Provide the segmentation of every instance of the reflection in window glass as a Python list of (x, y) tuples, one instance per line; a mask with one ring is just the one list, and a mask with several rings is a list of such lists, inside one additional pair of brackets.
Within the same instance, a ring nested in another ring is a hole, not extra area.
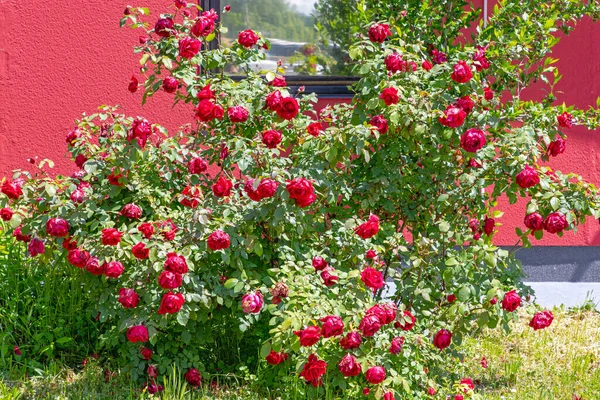
[[(317, 29), (317, 17), (316, 0), (228, 0), (227, 2), (231, 7), (230, 11), (222, 14), (222, 24), (228, 30), (221, 39), (224, 45), (229, 45), (236, 40), (239, 32), (248, 29), (252, 29), (260, 33), (271, 42), (271, 50), (264, 50), (266, 59), (249, 66), (256, 71), (274, 70), (280, 60), (286, 75), (340, 75), (340, 68), (335, 67), (340, 64), (337, 48), (326, 41), (324, 34)], [(228, 73), (237, 73), (236, 67), (231, 67)]]

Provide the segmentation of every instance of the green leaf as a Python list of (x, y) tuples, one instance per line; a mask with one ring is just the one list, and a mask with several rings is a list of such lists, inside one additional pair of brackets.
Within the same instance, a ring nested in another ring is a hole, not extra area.
[(457, 297), (460, 301), (464, 302), (468, 300), (471, 294), (471, 292), (470, 288), (465, 286), (459, 289)]
[(271, 350), (271, 343), (269, 342), (267, 342), (263, 344), (260, 350), (260, 356), (261, 358), (265, 358), (270, 354)]
[(234, 278), (230, 278), (224, 283), (224, 287), (227, 289), (231, 289), (238, 283), (238, 279)]

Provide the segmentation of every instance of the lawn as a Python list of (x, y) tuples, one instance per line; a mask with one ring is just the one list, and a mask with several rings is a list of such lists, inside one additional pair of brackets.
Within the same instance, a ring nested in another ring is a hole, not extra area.
[[(546, 400), (550, 399), (567, 400), (575, 399), (590, 400), (600, 399), (600, 314), (588, 306), (570, 310), (554, 309), (556, 319), (550, 328), (540, 331), (534, 331), (528, 327), (524, 317), (507, 337), (500, 331), (488, 330), (481, 336), (464, 343), (463, 351), (468, 355), (464, 365), (468, 374), (476, 383), (477, 391), (483, 399), (498, 400)], [(91, 359), (86, 365), (76, 370), (51, 366), (37, 376), (32, 376), (26, 380), (11, 381), (7, 380), (0, 384), (0, 398), (5, 399), (109, 399), (152, 398), (135, 387), (125, 374), (113, 374), (106, 383), (107, 376), (99, 362)], [(165, 392), (153, 398), (176, 399), (252, 400), (261, 399), (277, 399), (286, 400), (312, 398), (304, 394), (302, 386), (291, 386), (287, 392), (270, 394), (263, 389), (259, 392), (242, 382), (235, 386), (224, 387), (213, 384), (194, 391), (182, 384), (182, 380), (171, 377), (165, 383)], [(320, 397), (326, 399), (337, 399), (329, 394)], [(486, 358), (487, 368), (482, 367), (482, 357)]]

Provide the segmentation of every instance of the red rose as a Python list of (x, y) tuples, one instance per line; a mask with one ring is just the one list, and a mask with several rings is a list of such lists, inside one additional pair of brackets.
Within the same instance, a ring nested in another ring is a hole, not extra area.
[(217, 197), (227, 197), (231, 195), (231, 190), (233, 186), (232, 182), (228, 179), (223, 176), (221, 176), (212, 186), (212, 190), (214, 195)]
[(164, 78), (162, 87), (164, 91), (168, 93), (172, 93), (176, 92), (179, 87), (179, 82), (175, 77), (169, 76)]
[(544, 219), (539, 213), (535, 212), (525, 216), (524, 221), (525, 226), (529, 229), (533, 231), (536, 231), (543, 230), (544, 226)]
[(375, 366), (370, 368), (366, 371), (365, 376), (368, 382), (372, 384), (378, 384), (384, 381), (386, 377), (386, 372), (384, 367), (379, 366)]
[(251, 48), (258, 43), (259, 37), (255, 32), (249, 29), (239, 33), (238, 38), (238, 42), (244, 47), (249, 49)]
[(546, 217), (544, 221), (544, 228), (547, 232), (552, 233), (559, 233), (568, 227), (568, 223), (566, 219), (565, 215), (559, 212), (553, 212)]
[(221, 230), (216, 230), (211, 233), (207, 239), (207, 244), (208, 248), (214, 251), (219, 250), (225, 249), (229, 248), (230, 244), (230, 238), (228, 234)]
[(87, 261), (85, 266), (85, 270), (96, 276), (102, 275), (104, 272), (104, 264), (100, 265), (97, 257), (90, 257)]
[(279, 117), (285, 120), (290, 120), (294, 118), (298, 114), (299, 110), (299, 105), (296, 99), (291, 97), (286, 97), (281, 99), (279, 103), (279, 107), (275, 111)]
[(17, 199), (23, 194), (21, 187), (22, 186), (19, 182), (6, 180), (6, 182), (5, 180), (0, 188), (0, 191), (4, 194), (10, 199), (16, 200)]
[(87, 262), (91, 255), (87, 252), (79, 249), (69, 250), (67, 257), (68, 262), (74, 266), (78, 268), (83, 268), (85, 267)]
[(447, 296), (447, 299), (449, 303), (454, 303), (452, 302), (456, 301), (456, 296), (453, 294), (451, 294)]
[(316, 326), (309, 326), (302, 330), (297, 331), (293, 332), (299, 339), (301, 346), (308, 347), (313, 345), (318, 342), (321, 336), (321, 329)]
[(481, 46), (477, 46), (477, 50), (475, 52), (473, 56), (474, 64), (477, 70), (477, 71), (481, 71), (483, 69), (487, 69), (491, 66), (490, 65), (486, 57), (486, 54), (487, 46), (483, 47)]
[(257, 202), (261, 200), (262, 198), (258, 192), (258, 186), (256, 190), (253, 188), (255, 180), (254, 179), (250, 179), (246, 181), (244, 185), (244, 189), (250, 199)]
[(272, 80), (274, 81), (269, 82), (269, 85), (275, 87), (286, 87), (287, 85), (285, 78), (286, 77), (281, 76), (277, 76)]
[(179, 54), (182, 58), (189, 59), (193, 58), (197, 54), (198, 54), (201, 46), (201, 42), (195, 38), (189, 37), (185, 37), (179, 40)]
[(282, 134), (280, 131), (274, 130), (268, 130), (263, 132), (262, 131), (261, 137), (262, 135), (262, 142), (267, 148), (272, 149), (276, 148), (281, 142), (282, 138)]
[(72, 237), (68, 237), (63, 240), (62, 245), (63, 249), (64, 249), (68, 251), (75, 250), (77, 247), (77, 243)]
[(335, 336), (339, 336), (343, 334), (344, 324), (342, 320), (339, 316), (327, 316), (319, 320), (323, 323), (321, 330), (322, 336), (325, 338), (327, 338)]
[(269, 365), (278, 365), (287, 360), (288, 356), (286, 353), (280, 352), (275, 352), (271, 350), (271, 351), (268, 356), (265, 357), (265, 359)]
[(495, 225), (495, 220), (492, 218), (490, 218), (486, 217), (483, 224), (483, 230), (486, 235), (490, 235), (493, 233)]
[(209, 84), (205, 86), (198, 92), (197, 96), (198, 100), (208, 100), (215, 99), (215, 95), (213, 91), (211, 89), (210, 84)]
[(70, 198), (71, 201), (79, 204), (84, 202), (87, 197), (86, 193), (83, 190), (77, 189), (71, 193)]
[(319, 122), (312, 122), (314, 123), (310, 123), (307, 127), (307, 133), (315, 137), (318, 137), (320, 133), (323, 129), (323, 125)]
[(443, 125), (447, 127), (454, 128), (460, 127), (464, 122), (467, 115), (465, 111), (458, 107), (454, 105), (449, 105), (443, 114), (445, 115), (437, 120)]
[(204, 172), (207, 170), (208, 166), (207, 162), (200, 157), (194, 157), (189, 161), (188, 166), (188, 172), (191, 174), (199, 174)]
[(464, 378), (460, 380), (459, 384), (464, 386), (471, 390), (475, 390), (475, 386), (471, 378)]
[(266, 104), (268, 108), (272, 111), (276, 111), (280, 108), (283, 97), (280, 92), (280, 91), (277, 90), (267, 95), (266, 100)]
[(437, 392), (433, 387), (429, 387), (428, 390), (428, 394), (432, 396), (434, 396)]
[(150, 223), (141, 223), (143, 224), (139, 225), (138, 230), (146, 239), (150, 239), (153, 236), (154, 232), (154, 226)]
[(383, 397), (383, 400), (395, 400), (395, 397), (393, 392), (386, 392)]
[(441, 64), (447, 61), (447, 55), (444, 53), (436, 49), (433, 49), (431, 52), (432, 57), (434, 64)]
[(321, 271), (325, 269), (328, 265), (328, 263), (320, 256), (315, 256), (312, 260), (312, 266), (314, 267), (316, 271)]
[(316, 199), (314, 192), (314, 188), (311, 181), (304, 178), (295, 178), (287, 183), (286, 189), (288, 192), (290, 198), (295, 200), (296, 204), (300, 207), (306, 207), (313, 203)]
[(200, 371), (194, 368), (190, 368), (184, 375), (185, 380), (193, 387), (199, 387), (201, 384), (202, 379)]
[(454, 65), (453, 71), (451, 77), (455, 82), (460, 83), (465, 83), (469, 81), (473, 76), (470, 66), (464, 61), (458, 61), (458, 63)]
[(164, 267), (166, 271), (168, 271), (179, 274), (188, 273), (188, 266), (185, 257), (178, 254), (174, 252), (167, 253), (167, 258), (164, 263)]
[(275, 181), (271, 179), (267, 178), (266, 179), (262, 179), (259, 185), (258, 186), (257, 191), (261, 199), (266, 198), (270, 198), (274, 196), (278, 187), (279, 184)]
[(242, 106), (232, 106), (234, 107), (229, 107), (227, 111), (230, 121), (234, 123), (242, 123), (247, 121), (249, 117), (249, 113), (247, 109)]
[(480, 168), (482, 167), (482, 163), (473, 158), (471, 158), (468, 163), (469, 167), (474, 168)]
[(416, 323), (416, 319), (409, 310), (405, 310), (401, 321), (398, 321), (393, 325), (397, 328), (401, 329), (405, 331), (409, 331), (413, 329)]
[(214, 31), (215, 27), (215, 21), (211, 18), (206, 17), (204, 16), (200, 16), (192, 27), (191, 32), (194, 36), (199, 37), (205, 37), (209, 35)]
[(311, 354), (308, 359), (307, 363), (305, 363), (302, 370), (299, 374), (299, 376), (304, 378), (307, 383), (311, 383), (313, 386), (317, 387), (321, 385), (322, 376), (326, 373), (327, 364), (324, 360), (319, 360), (317, 356), (313, 354)]
[(367, 337), (371, 337), (375, 335), (379, 331), (383, 324), (379, 317), (376, 315), (371, 313), (367, 313), (363, 318), (360, 323), (358, 329), (362, 332), (363, 336)]
[(123, 232), (121, 232), (114, 228), (106, 228), (102, 230), (102, 236), (101, 240), (103, 245), (110, 246), (115, 246), (119, 244), (123, 235)]
[(545, 310), (546, 311), (537, 312), (531, 320), (529, 326), (535, 330), (539, 330), (544, 329), (548, 327), (552, 324), (554, 318), (551, 311)]
[(422, 63), (422, 68), (426, 70), (426, 71), (430, 71), (433, 67), (433, 64), (428, 60), (424, 60)]
[(366, 313), (367, 315), (372, 314), (377, 316), (383, 325), (389, 324), (389, 323), (393, 322), (396, 317), (396, 311), (397, 309), (395, 303), (386, 303), (384, 304), (377, 304), (367, 309)]
[(510, 291), (505, 293), (504, 300), (503, 298), (502, 304), (502, 308), (509, 312), (513, 312), (520, 306), (521, 302), (521, 297), (517, 294), (516, 290), (512, 290)]
[(464, 400), (464, 396), (460, 394), (456, 394), (453, 399), (454, 400)]
[(367, 222), (364, 223), (355, 228), (354, 232), (363, 239), (368, 239), (374, 236), (378, 233), (379, 229), (379, 219), (375, 214), (371, 214)]
[(330, 267), (326, 267), (321, 273), (320, 275), (324, 282), (325, 286), (329, 287), (332, 286), (337, 283), (338, 279), (339, 279), (338, 276), (331, 274), (335, 271), (334, 269)]
[(85, 163), (88, 159), (84, 154), (80, 154), (76, 156), (74, 161), (77, 167), (82, 168)]
[(200, 121), (204, 122), (208, 122), (214, 119), (220, 119), (224, 116), (224, 111), (222, 106), (215, 104), (211, 101), (206, 99), (200, 101), (196, 110), (196, 116)]
[(375, 23), (370, 27), (368, 32), (369, 38), (372, 42), (379, 43), (383, 43), (388, 37), (392, 35), (392, 33), (388, 24)]
[(124, 267), (122, 263), (117, 261), (111, 261), (109, 262), (104, 264), (103, 268), (104, 272), (104, 273), (107, 277), (116, 279), (117, 278), (121, 276), (124, 271)]
[(563, 153), (566, 149), (566, 142), (563, 138), (559, 136), (554, 141), (549, 144), (547, 150), (547, 154), (552, 156), (556, 156)]
[(363, 388), (362, 392), (364, 396), (368, 396), (370, 393), (370, 389), (368, 387), (364, 387), (366, 388)]
[(182, 192), (180, 202), (183, 206), (191, 208), (195, 208), (199, 205), (201, 196), (202, 194), (201, 189), (197, 186), (186, 186)]
[(158, 282), (162, 289), (176, 289), (182, 285), (182, 274), (166, 271), (161, 272), (160, 276), (158, 278)]
[(347, 350), (359, 348), (359, 347), (362, 342), (362, 337), (359, 332), (354, 331), (352, 331), (348, 333), (340, 340), (340, 345), (343, 349)]
[(180, 293), (167, 292), (167, 293), (163, 295), (159, 309), (157, 314), (173, 314), (179, 312), (185, 301), (183, 295)]
[(366, 286), (374, 290), (381, 289), (384, 285), (384, 281), (382, 273), (371, 267), (366, 267), (361, 273), (361, 279)]
[(29, 235), (23, 235), (21, 229), (23, 227), (19, 226), (13, 231), (13, 235), (17, 241), (28, 242), (31, 240), (31, 236)]
[(384, 100), (385, 104), (388, 106), (395, 104), (397, 104), (399, 100), (398, 91), (395, 87), (389, 87), (384, 89), (380, 95), (380, 99)]
[(358, 376), (362, 372), (362, 368), (355, 357), (350, 354), (346, 354), (340, 361), (338, 365), (339, 370), (345, 377), (349, 377)]
[(458, 99), (454, 105), (459, 108), (463, 110), (466, 114), (470, 113), (474, 107), (474, 103), (471, 98), (467, 95), (462, 97)]
[(463, 149), (468, 152), (474, 153), (483, 147), (486, 143), (486, 132), (476, 128), (471, 128), (466, 131), (461, 137), (460, 144)]
[(390, 351), (390, 353), (395, 355), (396, 354), (400, 353), (402, 350), (403, 345), (405, 341), (405, 337), (396, 337), (392, 339), (389, 351)]
[(380, 134), (384, 134), (387, 133), (389, 128), (387, 120), (385, 119), (383, 115), (376, 115), (370, 119), (369, 124), (376, 128), (379, 132)]
[(164, 221), (160, 223), (161, 231), (160, 233), (164, 240), (171, 241), (175, 239), (176, 234), (178, 230), (177, 226), (173, 223), (171, 219), (166, 220), (168, 221)]
[(0, 218), (4, 221), (9, 221), (11, 220), (14, 213), (11, 208), (4, 208), (0, 209)]
[(45, 250), (44, 242), (36, 238), (34, 238), (29, 242), (28, 246), (28, 250), (30, 254), (31, 257), (35, 257), (40, 254), (44, 254)]
[(245, 294), (242, 298), (241, 304), (243, 312), (249, 314), (254, 314), (259, 313), (262, 308), (263, 304), (263, 297), (260, 292), (256, 291), (257, 292)]
[(142, 325), (136, 325), (138, 326), (133, 326), (128, 329), (127, 332), (127, 338), (129, 341), (133, 343), (138, 342), (147, 342), (149, 339), (148, 335), (148, 331), (146, 327)]
[(140, 350), (140, 353), (145, 360), (150, 360), (152, 356), (152, 350), (148, 348), (144, 347), (143, 346)]
[(487, 87), (485, 87), (484, 90), (484, 98), (489, 101), (493, 100), (494, 96), (495, 95), (493, 90), (491, 88)]
[(132, 75), (132, 76), (128, 85), (128, 89), (131, 93), (135, 93), (138, 90), (139, 82), (135, 75)]
[(77, 140), (81, 138), (83, 135), (81, 131), (77, 128), (76, 128), (72, 130), (66, 135), (66, 142), (69, 146), (73, 146), (76, 144)]
[(439, 349), (442, 350), (450, 346), (452, 339), (452, 333), (446, 329), (442, 329), (435, 334), (433, 342), (434, 346)]
[(68, 223), (66, 220), (59, 218), (52, 218), (47, 221), (46, 226), (46, 233), (51, 236), (60, 238), (68, 236), (69, 227), (70, 228)]
[(142, 215), (142, 211), (140, 207), (132, 203), (129, 203), (124, 206), (121, 211), (120, 214), (130, 219), (139, 219)]
[(113, 172), (111, 172), (111, 174), (107, 176), (108, 183), (114, 186), (123, 186), (123, 182), (120, 182), (120, 180), (123, 176), (123, 174), (116, 174)]
[(149, 253), (150, 249), (146, 248), (144, 243), (140, 242), (141, 243), (138, 243), (132, 247), (132, 253), (134, 257), (140, 260), (143, 260), (149, 258)]
[(403, 60), (402, 55), (397, 53), (393, 53), (385, 57), (384, 61), (387, 71), (394, 73), (401, 71), (406, 71), (406, 67), (407, 63)]
[(520, 188), (527, 188), (532, 187), (538, 184), (540, 180), (539, 176), (536, 170), (528, 165), (527, 164), (522, 171), (516, 175), (516, 182)]
[(560, 127), (569, 128), (571, 128), (573, 124), (572, 122), (572, 118), (573, 118), (571, 114), (567, 112), (565, 112), (557, 116), (557, 120), (558, 122)]
[(160, 18), (155, 25), (155, 26), (154, 30), (157, 35), (161, 37), (168, 37), (170, 36), (173, 29), (174, 23), (172, 19), (170, 18)]
[(133, 289), (121, 288), (119, 292), (119, 296), (118, 301), (124, 308), (134, 308), (138, 306), (140, 300), (138, 295)]

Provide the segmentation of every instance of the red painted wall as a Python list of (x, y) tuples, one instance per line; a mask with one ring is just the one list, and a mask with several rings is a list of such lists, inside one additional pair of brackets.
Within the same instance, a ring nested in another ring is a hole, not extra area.
[[(137, 56), (132, 53), (132, 47), (137, 41), (138, 33), (129, 29), (119, 29), (118, 22), (126, 5), (147, 6), (155, 17), (172, 4), (172, 0), (112, 0), (75, 2), (66, 0), (0, 0), (0, 176), (8, 175), (14, 168), (27, 168), (27, 158), (34, 157), (54, 159), (59, 173), (72, 171), (72, 164), (66, 157), (65, 135), (72, 127), (73, 121), (84, 112), (93, 113), (99, 104), (119, 104), (126, 115), (144, 115), (152, 122), (158, 122), (173, 130), (190, 119), (191, 112), (184, 104), (171, 109), (170, 96), (161, 92), (145, 106), (141, 106), (141, 91), (132, 95), (127, 90), (128, 81), (139, 65)], [(559, 96), (559, 101), (585, 108), (594, 105), (600, 93), (600, 48), (596, 45), (600, 40), (600, 25), (585, 19), (571, 36), (563, 39), (554, 52), (553, 57), (562, 59), (558, 65), (564, 77), (557, 88), (565, 93)], [(552, 167), (565, 171), (575, 171), (596, 184), (600, 184), (600, 135), (581, 128), (573, 128), (569, 133), (567, 152), (552, 160)], [(591, 219), (576, 235), (570, 232), (560, 239), (555, 236), (545, 238), (536, 244), (549, 245), (600, 245), (600, 225)], [(500, 205), (506, 212), (497, 236), (497, 244), (515, 244), (514, 227), (522, 225), (525, 201), (515, 206)], [(534, 98), (542, 95), (539, 89), (533, 89), (527, 94)]]

